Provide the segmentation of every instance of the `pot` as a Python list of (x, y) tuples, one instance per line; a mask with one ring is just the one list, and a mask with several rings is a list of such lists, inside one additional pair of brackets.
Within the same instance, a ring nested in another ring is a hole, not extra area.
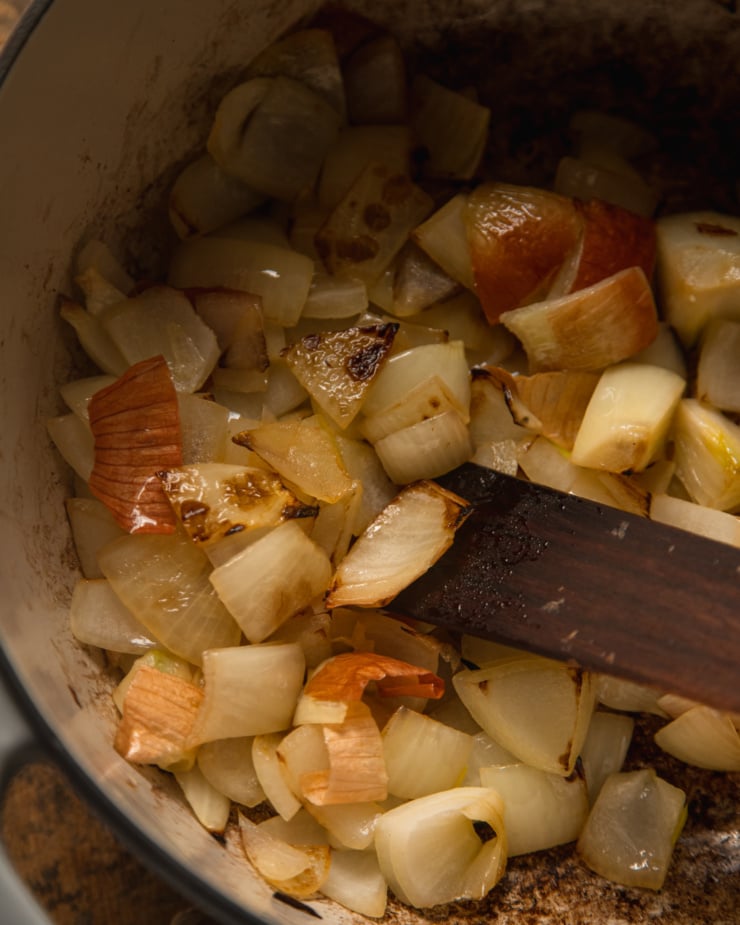
[[(312, 0), (165, 0), (102, 4), (93, 0), (41, 0), (32, 5), (0, 62), (0, 306), (0, 560), (2, 667), (11, 695), (3, 725), (3, 761), (6, 774), (29, 742), (38, 740), (66, 769), (81, 792), (132, 849), (199, 905), (224, 922), (294, 923), (307, 921), (306, 913), (282, 903), (244, 861), (233, 831), (221, 843), (196, 823), (168, 776), (126, 764), (111, 747), (116, 714), (109, 695), (115, 679), (97, 654), (76, 644), (67, 630), (67, 609), (78, 569), (62, 507), (72, 479), (48, 439), (43, 421), (60, 410), (56, 388), (80, 359), (57, 315), (57, 296), (70, 290), (69, 266), (77, 245), (87, 237), (98, 235), (143, 276), (156, 275), (173, 240), (162, 213), (163, 196), (177, 169), (201, 146), (214, 106), (252, 55), (319, 5)], [(355, 1), (347, 4), (390, 26), (434, 77), (477, 85), (498, 126), (489, 156), (499, 177), (514, 182), (547, 183), (565, 143), (561, 129), (574, 108), (597, 107), (634, 117), (659, 133), (666, 157), (658, 163), (668, 208), (705, 206), (737, 212), (740, 21), (733, 2), (648, 0), (615, 4), (606, 0), (454, 0)], [(412, 913), (393, 903), (387, 918), (415, 924), (437, 921), (564, 925), (582, 922), (728, 925), (737, 920), (740, 833), (738, 777), (688, 770), (690, 817), (663, 892), (656, 894), (625, 890), (587, 873), (568, 847), (511, 862), (507, 878), (485, 902)], [(3, 871), (3, 900), (13, 922), (37, 914)], [(322, 899), (312, 905), (330, 925), (358, 918)], [(652, 762), (649, 728), (641, 732), (641, 755)], [(668, 759), (656, 757), (669, 777), (678, 771)]]

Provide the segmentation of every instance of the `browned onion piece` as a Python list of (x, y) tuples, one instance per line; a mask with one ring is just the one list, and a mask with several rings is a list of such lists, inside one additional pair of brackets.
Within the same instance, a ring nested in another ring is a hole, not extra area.
[(444, 694), (444, 682), (435, 674), (392, 657), (366, 652), (355, 652), (338, 655), (322, 664), (304, 688), (304, 693), (318, 700), (347, 701), (347, 702), (360, 700), (367, 685), (375, 681), (382, 696), (418, 696), (426, 698), (438, 699)]
[(91, 492), (108, 507), (119, 525), (130, 533), (173, 533), (177, 521), (156, 473), (182, 465), (182, 446), (177, 395), (167, 364), (162, 355), (136, 363), (112, 384), (94, 394), (89, 404), (89, 417), (95, 443), (95, 460), (89, 483)]

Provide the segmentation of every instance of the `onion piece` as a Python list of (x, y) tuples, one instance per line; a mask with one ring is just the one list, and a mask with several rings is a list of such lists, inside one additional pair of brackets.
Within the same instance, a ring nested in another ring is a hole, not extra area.
[(195, 465), (220, 461), (225, 457), (229, 445), (228, 434), (229, 409), (205, 396), (180, 393), (178, 397), (178, 406), (182, 444), (183, 465)]
[(221, 227), (258, 207), (264, 200), (264, 195), (250, 188), (236, 178), (222, 171), (209, 154), (204, 154), (185, 166), (175, 180), (170, 190), (168, 208), (170, 221), (179, 238), (184, 239), (197, 234), (206, 234)]
[(79, 642), (113, 652), (133, 654), (139, 654), (154, 647), (156, 643), (147, 633), (145, 628), (121, 602), (105, 579), (83, 580), (77, 582), (73, 591), (69, 615), (71, 632)]
[(530, 442), (520, 442), (518, 450), (518, 464), (529, 480), (600, 503), (616, 506), (613, 495), (609, 492), (596, 471), (575, 465), (566, 453), (544, 437), (537, 437)]
[(60, 317), (73, 327), (80, 343), (88, 357), (105, 373), (116, 376), (121, 375), (128, 365), (120, 350), (103, 326), (99, 318), (91, 314), (80, 305), (68, 299), (61, 299)]
[(665, 321), (660, 321), (655, 339), (647, 347), (630, 357), (631, 361), (637, 363), (645, 363), (655, 366), (660, 366), (673, 372), (685, 379), (689, 379), (685, 354), (672, 328)]
[(688, 764), (698, 767), (727, 772), (740, 771), (740, 733), (733, 722), (731, 716), (702, 705), (698, 705), (688, 709), (659, 730), (655, 735), (655, 742), (660, 748)]
[(283, 351), (284, 358), (298, 380), (325, 414), (341, 428), (346, 428), (357, 415), (373, 383), (377, 378), (391, 349), (398, 326), (394, 323), (359, 327), (353, 326), (337, 332), (324, 332), (307, 335)]
[(318, 204), (324, 211), (334, 209), (345, 196), (355, 180), (370, 162), (382, 163), (398, 174), (409, 174), (412, 143), (409, 127), (404, 125), (378, 124), (374, 125), (353, 125), (342, 128), (325, 158), (318, 187)]
[(273, 816), (258, 823), (262, 832), (267, 832), (295, 846), (314, 845), (323, 845), (331, 843), (327, 832), (313, 817), (305, 808), (301, 808), (291, 819), (287, 820), (279, 816)]
[(176, 390), (184, 392), (194, 392), (203, 384), (218, 360), (219, 350), (215, 335), (197, 315), (185, 294), (168, 286), (159, 285), (150, 287), (139, 294), (109, 307), (100, 316), (101, 323), (121, 352), (128, 364), (136, 364), (156, 355), (166, 358)]
[(366, 529), (337, 568), (327, 599), (327, 608), (350, 605), (382, 606), (428, 569), (451, 546), (456, 531), (471, 511), (466, 502), (432, 482), (425, 481), (405, 487)]
[(194, 755), (189, 739), (203, 696), (202, 689), (182, 678), (142, 665), (136, 672), (127, 689), (123, 701), (123, 715), (117, 730), (114, 745), (119, 754), (132, 763), (156, 764), (163, 768), (192, 767)]
[(211, 833), (223, 834), (228, 822), (231, 808), (231, 800), (217, 789), (206, 777), (202, 772), (199, 766), (196, 764), (186, 770), (174, 770), (174, 776), (196, 818)]
[(664, 718), (667, 714), (660, 706), (661, 692), (637, 683), (623, 679), (604, 675), (596, 675), (597, 701), (610, 709), (628, 712), (653, 714)]
[(226, 365), (235, 368), (265, 371), (269, 365), (261, 300), (258, 296), (243, 291), (223, 288), (219, 289), (193, 289), (188, 293), (197, 314), (215, 334)]
[(309, 609), (292, 617), (282, 624), (269, 638), (269, 642), (296, 642), (303, 651), (307, 669), (314, 669), (333, 654), (330, 635), (331, 631), (331, 617), (324, 611), (316, 613)]
[(498, 794), (504, 806), (503, 818), (507, 842), (507, 855), (511, 857), (543, 850), (577, 840), (590, 810), (585, 780), (575, 774), (567, 777), (537, 769), (521, 763), (500, 766), (484, 767), (480, 770), (481, 785), (490, 788)]
[(103, 577), (97, 559), (98, 551), (111, 541), (123, 535), (123, 532), (106, 506), (95, 498), (70, 497), (64, 501), (81, 570), (86, 579), (98, 579)]
[[(215, 740), (244, 737), (276, 732), (289, 728), (296, 700), (302, 685), (305, 667), (302, 651), (295, 643), (234, 646), (226, 648), (210, 649), (203, 653), (204, 694), (202, 704), (190, 735), (189, 744), (196, 745)], [(276, 677), (280, 678), (279, 686), (272, 683)], [(266, 689), (270, 689), (270, 698), (265, 698)]]
[(651, 496), (650, 505), (650, 518), (658, 522), (668, 524), (709, 538), (721, 542), (740, 547), (740, 519), (734, 515), (698, 504), (685, 499), (657, 493)]
[(328, 845), (308, 845), (299, 847), (288, 844), (249, 820), (244, 814), (239, 813), (239, 826), (242, 841), (247, 857), (261, 876), (275, 889), (299, 899), (307, 898), (319, 890), (328, 875), (330, 864), (330, 850)]
[(342, 116), (345, 111), (344, 88), (334, 39), (329, 29), (309, 28), (293, 32), (272, 43), (250, 62), (247, 71), (249, 77), (270, 77), (282, 75), (298, 80), (320, 95)]
[(113, 701), (119, 712), (123, 714), (123, 704), (127, 691), (140, 668), (145, 666), (176, 677), (189, 682), (198, 683), (197, 671), (192, 664), (160, 648), (152, 648), (137, 658), (114, 690), (112, 696)]
[[(377, 823), (375, 843), (380, 869), (393, 892), (400, 900), (419, 909), (461, 899), (483, 899), (503, 876), (506, 863), (506, 836), (503, 818), (503, 806), (497, 794), (487, 788), (460, 787), (407, 802), (385, 813)], [(476, 822), (478, 829), (486, 833), (494, 831), (496, 836), (483, 841), (476, 830)]]
[(75, 259), (75, 275), (83, 275), (89, 270), (93, 270), (117, 290), (125, 295), (129, 295), (134, 286), (134, 281), (106, 243), (99, 239), (92, 238), (81, 247)]
[(424, 75), (416, 75), (412, 85), (413, 112), (412, 123), (416, 144), (421, 147), (424, 156), (422, 170), (426, 176), (445, 179), (470, 180), (476, 173), (485, 147), (490, 119), (490, 109), (462, 94), (443, 86)]
[(169, 284), (182, 289), (208, 289), (223, 288), (243, 291), (261, 297), (265, 319), (286, 326), (294, 325), (300, 316), (308, 294), (314, 272), (313, 260), (291, 249), (271, 244), (254, 241), (213, 237), (196, 237), (181, 243), (174, 253), (169, 268)]
[(701, 211), (660, 217), (656, 225), (658, 250), (657, 282), (665, 319), (675, 330), (685, 347), (693, 345), (701, 332), (712, 318), (721, 317), (736, 321), (740, 320), (740, 304), (738, 297), (740, 286), (740, 218), (711, 211)]
[(650, 286), (642, 270), (632, 266), (591, 286), (561, 298), (539, 302), (502, 313), (500, 321), (522, 342), (533, 371), (563, 369), (598, 370), (631, 357), (652, 342), (658, 331), (657, 311)]
[(111, 284), (93, 265), (75, 277), (75, 282), (82, 291), (85, 297), (85, 306), (90, 315), (97, 316), (106, 308), (112, 305), (125, 300), (127, 294)]
[(312, 319), (329, 319), (352, 318), (366, 311), (368, 307), (368, 292), (365, 283), (360, 280), (337, 278), (317, 268), (302, 312), (302, 317)]
[(208, 544), (242, 531), (267, 526), (274, 526), (286, 520), (316, 516), (316, 507), (306, 505), (287, 489), (275, 474), (262, 469), (217, 463), (203, 463), (199, 465), (183, 466), (158, 473), (166, 494), (187, 535), (196, 542)]
[(411, 799), (454, 787), (463, 776), (473, 743), (471, 736), (445, 725), (435, 719), (401, 706), (393, 715), (382, 731), (383, 750), (388, 776), (388, 792), (394, 796)]
[(638, 175), (628, 175), (605, 165), (594, 163), (581, 157), (565, 156), (558, 163), (553, 188), (555, 192), (561, 195), (584, 200), (595, 199), (618, 206), (646, 218), (654, 214), (658, 200), (658, 193)]
[(433, 210), (433, 200), (404, 173), (395, 172), (389, 167), (379, 162), (370, 162), (364, 169), (318, 231), (315, 240), (316, 247), (326, 268), (334, 276), (358, 279), (369, 285), (382, 274), (405, 243), (411, 230)]
[(395, 496), (397, 490), (388, 477), (373, 449), (364, 441), (346, 438), (340, 434), (336, 438), (346, 470), (353, 481), (361, 484), (362, 488), (359, 509), (356, 513), (356, 530), (359, 535), (368, 525)]
[(335, 566), (346, 554), (354, 536), (358, 535), (361, 531), (358, 527), (358, 515), (362, 498), (362, 486), (359, 482), (355, 491), (332, 504), (321, 503), (311, 531), (311, 539), (321, 547)]
[(233, 438), (237, 444), (247, 447), (257, 453), (290, 484), (295, 486), (308, 496), (332, 503), (354, 490), (355, 486), (346, 471), (335, 438), (321, 416), (315, 415), (309, 418), (286, 420), (263, 424), (256, 428), (240, 433)]
[(724, 415), (692, 398), (685, 398), (680, 402), (674, 420), (673, 435), (675, 450), (676, 474), (693, 501), (711, 508), (732, 512), (740, 508), (740, 427)]
[(277, 629), (281, 624), (307, 606), (325, 591), (331, 579), (331, 565), (325, 552), (304, 533), (295, 521), (285, 521), (214, 570), (210, 576), (210, 581), (221, 599), (251, 642), (261, 642)]
[(385, 436), (375, 443), (375, 450), (388, 475), (395, 483), (400, 484), (439, 477), (470, 459), (473, 449), (468, 428), (456, 410), (448, 410)]
[(603, 877), (623, 885), (659, 890), (663, 885), (674, 845), (686, 819), (685, 793), (659, 777), (652, 768), (638, 771), (614, 774), (607, 778), (585, 824), (578, 841), (578, 852), (588, 866)]
[(740, 356), (740, 321), (716, 320), (709, 324), (703, 334), (700, 349), (697, 373), (697, 398), (721, 410), (740, 413), (740, 370), (736, 359)]
[(360, 431), (368, 442), (375, 444), (394, 433), (420, 423), (440, 414), (451, 412), (461, 418), (459, 401), (451, 391), (445, 379), (437, 375), (432, 375), (413, 386), (394, 404), (372, 414), (365, 415), (360, 423)]
[(218, 107), (207, 143), (208, 151), (220, 168), (259, 193), (288, 202), (312, 187), (326, 153), (336, 136), (342, 118), (336, 109), (321, 96), (303, 83), (286, 76), (255, 77), (237, 86), (224, 96)]
[(407, 86), (405, 62), (402, 50), (398, 41), (394, 36), (385, 33), (364, 41), (344, 62), (343, 74), (349, 120), (355, 124), (393, 124), (405, 122), (407, 117)]
[(473, 369), (472, 374), (470, 408), (470, 434), (475, 448), (491, 443), (510, 440), (516, 443), (529, 436), (529, 431), (514, 421), (505, 395), (504, 384), (498, 376), (492, 371), (492, 367), (482, 366)]
[(60, 386), (60, 393), (68, 408), (80, 417), (85, 422), (89, 421), (88, 406), (93, 395), (98, 391), (114, 382), (116, 377), (106, 375), (88, 377), (71, 381)]
[(177, 396), (164, 356), (157, 356), (136, 364), (114, 383), (95, 394), (89, 404), (90, 423), (95, 443), (95, 460), (89, 482), (91, 491), (108, 507), (121, 527), (131, 533), (172, 533), (176, 522), (155, 472), (182, 464), (182, 449)]
[(210, 785), (230, 800), (245, 806), (252, 807), (264, 801), (265, 795), (256, 774), (252, 757), (254, 737), (238, 737), (228, 739), (216, 740), (202, 744), (197, 752), (197, 766)]
[(378, 802), (359, 802), (320, 806), (307, 803), (305, 808), (328, 835), (333, 845), (350, 849), (354, 851), (361, 851), (373, 847), (374, 835), (376, 824), (383, 811)]
[(209, 580), (211, 568), (207, 558), (188, 538), (178, 534), (167, 536), (125, 536), (110, 543), (99, 552), (99, 562), (101, 569), (122, 602), (159, 642), (175, 654), (197, 665), (201, 663), (204, 649), (238, 645), (242, 631), (219, 599)]
[(72, 412), (48, 419), (46, 425), (49, 436), (64, 460), (74, 471), (83, 482), (87, 482), (94, 467), (94, 439), (88, 423), (80, 418), (77, 414)]
[(588, 732), (581, 751), (581, 760), (590, 804), (594, 803), (605, 781), (610, 774), (621, 771), (627, 754), (634, 730), (634, 721), (632, 717), (621, 714), (597, 710), (592, 716)]
[[(472, 747), (466, 768), (465, 775), (462, 781), (461, 786), (483, 786), (481, 773), (484, 769), (519, 764), (518, 760), (513, 754), (493, 740), (486, 732), (477, 731), (472, 734)], [(474, 728), (478, 728), (476, 723)]]
[(329, 873), (321, 888), (322, 894), (358, 914), (372, 918), (380, 918), (385, 914), (387, 903), (387, 884), (382, 874), (374, 851), (341, 850), (333, 849), (331, 855), (331, 864)]
[(303, 796), (309, 803), (319, 806), (325, 806), (384, 800), (388, 794), (388, 779), (379, 729), (367, 706), (358, 700), (350, 703), (344, 720), (338, 724), (326, 724), (322, 726), (322, 732), (328, 755), (328, 767), (302, 774), (300, 784)]
[(686, 381), (675, 373), (661, 367), (626, 362), (612, 366), (603, 372), (587, 406), (573, 445), (571, 460), (576, 465), (602, 469), (613, 472), (640, 471), (662, 453), (673, 417), (686, 385)]
[(437, 210), (425, 221), (413, 230), (411, 238), (420, 248), (452, 278), (468, 289), (474, 290), (475, 284), (465, 221), (468, 195), (460, 192)]
[(290, 788), (281, 766), (281, 761), (278, 755), (278, 748), (284, 738), (281, 734), (273, 733), (254, 736), (252, 750), (252, 761), (257, 779), (267, 798), (272, 806), (282, 819), (287, 820), (294, 818), (301, 808), (301, 803)]
[(595, 701), (595, 689), (590, 675), (581, 669), (537, 656), (528, 656), (499, 661), (482, 669), (460, 671), (453, 678), (453, 685), (460, 698), (484, 731), (524, 762), (542, 770), (566, 776), (572, 772), (586, 736)]

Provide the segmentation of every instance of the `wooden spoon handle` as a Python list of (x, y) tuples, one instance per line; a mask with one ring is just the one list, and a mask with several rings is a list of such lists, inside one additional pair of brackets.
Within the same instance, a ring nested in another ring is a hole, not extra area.
[(438, 481), (472, 503), (475, 510), (459, 530), (452, 548), (424, 575), (392, 601), (391, 610), (457, 631), (491, 638), (551, 657), (571, 659), (587, 668), (626, 678), (679, 694), (722, 709), (740, 711), (740, 549), (467, 463)]

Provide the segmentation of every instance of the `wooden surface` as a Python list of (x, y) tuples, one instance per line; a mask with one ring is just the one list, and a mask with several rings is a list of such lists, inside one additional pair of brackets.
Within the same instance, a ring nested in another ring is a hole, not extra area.
[(209, 920), (189, 908), (189, 903), (151, 873), (134, 857), (122, 848), (110, 831), (81, 802), (60, 770), (53, 766), (41, 763), (26, 766), (12, 780), (2, 805), (2, 837), (12, 861), (55, 925), (179, 925), (205, 925)]

